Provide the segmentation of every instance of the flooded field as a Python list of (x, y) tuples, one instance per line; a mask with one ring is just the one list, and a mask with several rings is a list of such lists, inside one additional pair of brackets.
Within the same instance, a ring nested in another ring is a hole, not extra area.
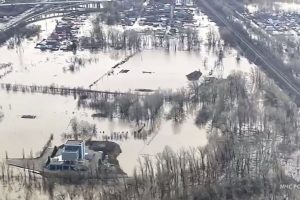
[[(139, 88), (152, 89), (154, 90), (159, 89), (172, 89), (174, 90), (179, 89), (188, 85), (188, 81), (185, 75), (186, 75), (196, 70), (200, 70), (204, 75), (208, 76), (209, 72), (213, 69), (213, 75), (217, 77), (225, 77), (235, 70), (247, 71), (249, 72), (252, 66), (246, 59), (242, 58), (238, 64), (236, 61), (236, 51), (230, 50), (226, 53), (222, 66), (215, 66), (218, 57), (211, 52), (207, 53), (205, 46), (201, 52), (190, 52), (184, 51), (170, 52), (166, 52), (163, 50), (146, 50), (140, 53), (135, 56), (122, 66), (121, 68), (131, 70), (127, 73), (123, 74), (117, 74), (105, 78), (95, 86), (96, 89), (103, 90), (110, 88), (114, 91), (126, 91), (130, 89), (133, 90)], [(207, 62), (205, 67), (203, 63)], [(144, 73), (146, 72), (153, 72), (151, 73)]]
[[(123, 133), (128, 132), (128, 138), (120, 140), (113, 140), (121, 145), (122, 152), (119, 158), (120, 163), (123, 169), (130, 175), (135, 166), (139, 156), (145, 154), (153, 155), (163, 150), (166, 145), (178, 150), (185, 147), (195, 147), (206, 144), (206, 138), (205, 129), (198, 128), (195, 124), (192, 115), (182, 124), (177, 124), (170, 120), (163, 119), (157, 123), (157, 127), (152, 136), (146, 139), (142, 139), (134, 138), (133, 133), (136, 128), (134, 123), (129, 123), (124, 120), (112, 119), (92, 118), (93, 111), (86, 109), (78, 109), (76, 102), (72, 97), (55, 96), (42, 94), (37, 94), (7, 93), (1, 92), (0, 100), (2, 105), (0, 111), (5, 114), (1, 122), (1, 133), (0, 137), (1, 141), (14, 141), (15, 146), (8, 142), (4, 142), (0, 148), (0, 154), (3, 159), (6, 151), (9, 157), (21, 157), (24, 149), (26, 155), (29, 156), (30, 152), (37, 153), (41, 150), (44, 144), (48, 139), (51, 133), (55, 134), (53, 144), (59, 145), (65, 141), (61, 134), (71, 132), (70, 120), (76, 118), (80, 121), (86, 121), (95, 124), (97, 128), (97, 139), (103, 140), (105, 136), (109, 136), (113, 133)], [(25, 119), (20, 117), (25, 114), (35, 115), (36, 119)]]
[[(215, 51), (204, 44), (199, 52), (177, 51), (168, 51), (161, 49), (152, 49), (145, 50), (137, 54), (119, 68), (117, 68), (115, 73), (110, 76), (106, 76), (91, 89), (101, 90), (120, 91), (136, 90), (141, 88), (146, 89), (176, 90), (188, 86), (187, 74), (196, 70), (200, 70), (205, 75), (212, 71), (212, 75), (218, 77), (225, 77), (235, 70), (249, 72), (255, 66), (242, 57), (238, 63), (236, 59), (237, 53), (234, 49), (226, 49), (222, 63), (216, 67), (218, 56)], [(1, 64), (11, 62), (13, 67), (13, 72), (0, 80), (3, 83), (14, 83), (28, 85), (53, 85), (69, 87), (82, 87), (87, 88), (95, 80), (102, 76), (110, 70), (112, 66), (121, 60), (128, 52), (119, 51), (99, 52), (90, 52), (86, 50), (78, 51), (75, 56), (90, 60), (90, 62), (86, 62), (85, 66), (74, 72), (65, 71), (71, 60), (74, 55), (72, 52), (54, 51), (42, 51), (34, 48), (35, 42), (45, 37), (53, 30), (56, 19), (51, 19), (36, 23), (42, 26), (43, 31), (39, 37), (32, 40), (25, 40), (20, 46), (15, 49), (7, 49), (6, 45), (0, 48), (1, 60)], [(5, 116), (1, 123), (1, 127), (2, 137), (25, 137), (23, 139), (40, 138), (35, 140), (36, 145), (32, 144), (30, 141), (16, 145), (28, 150), (32, 149), (35, 153), (43, 145), (41, 141), (45, 141), (50, 133), (54, 133), (57, 142), (60, 140), (59, 136), (66, 128), (71, 118), (76, 117), (80, 119), (93, 120), (89, 111), (76, 108), (76, 100), (72, 97), (52, 96), (48, 95), (36, 94), (7, 93), (1, 90), (1, 109)], [(122, 123), (111, 121), (97, 121), (99, 129), (111, 127), (112, 132), (114, 127), (117, 129), (122, 129)], [(11, 152), (9, 148), (15, 148), (7, 144), (2, 146), (0, 152), (3, 153), (6, 149), (12, 157), (19, 155), (20, 151)], [(160, 131), (165, 132), (173, 132), (169, 123), (164, 124)], [(32, 120), (19, 118), (25, 114), (33, 114), (38, 117)], [(207, 31), (215, 27), (212, 22), (207, 25), (204, 24), (200, 29)], [(184, 126), (191, 126), (193, 129), (193, 120), (188, 120)], [(126, 73), (119, 73), (123, 69), (130, 70)], [(160, 144), (164, 144), (163, 140), (158, 139)], [(46, 129), (45, 124), (52, 124)], [(179, 132), (186, 132), (182, 128)], [(1, 141), (6, 141), (5, 138)]]
[[(75, 57), (84, 59), (85, 64), (70, 72), (68, 68), (75, 56), (72, 52), (54, 51), (42, 51), (34, 48), (36, 43), (48, 35), (55, 28), (56, 18), (39, 22), (43, 30), (39, 37), (31, 40), (24, 40), (18, 48), (8, 50), (6, 46), (0, 47), (0, 63), (12, 63), (13, 71), (9, 74), (0, 79), (0, 83), (6, 83), (30, 85), (77, 87), (89, 88), (90, 84), (102, 77), (100, 81), (91, 88), (95, 90), (126, 91), (139, 89), (164, 90), (176, 90), (188, 87), (189, 82), (186, 75), (199, 69), (204, 76), (225, 77), (235, 70), (249, 72), (256, 67), (243, 57), (237, 60), (238, 52), (230, 48), (223, 49), (224, 56), (220, 62), (220, 51), (209, 47), (205, 42), (208, 31), (212, 29), (217, 30), (217, 27), (204, 16), (201, 16), (202, 24), (199, 28), (203, 41), (200, 50), (191, 52), (174, 50), (167, 51), (163, 48), (142, 50), (118, 68), (110, 75), (105, 75), (114, 65), (132, 53), (128, 51), (116, 50), (90, 52), (86, 50), (78, 50)], [(200, 128), (195, 125), (195, 117), (193, 113), (189, 113), (184, 121), (178, 124), (164, 116), (156, 122), (155, 129), (150, 137), (140, 139), (133, 136), (136, 124), (116, 118), (111, 119), (105, 118), (93, 118), (94, 111), (87, 108), (78, 107), (77, 99), (72, 96), (65, 96), (41, 94), (16, 93), (0, 90), (0, 111), (4, 115), (0, 123), (0, 157), (5, 159), (5, 151), (9, 157), (21, 157), (24, 149), (26, 155), (39, 152), (51, 134), (55, 135), (53, 144), (60, 145), (63, 141), (62, 134), (70, 132), (70, 121), (75, 118), (79, 121), (83, 120), (96, 125), (97, 131), (96, 138), (101, 140), (113, 133), (122, 134), (128, 132), (128, 139), (111, 139), (121, 145), (122, 152), (118, 158), (121, 167), (128, 175), (132, 175), (133, 170), (138, 163), (138, 158), (144, 155), (153, 155), (162, 151), (167, 145), (174, 150), (193, 147), (204, 146), (207, 142), (206, 127)], [(24, 115), (35, 115), (36, 119), (25, 119), (20, 117)], [(42, 198), (38, 194), (36, 199)], [(127, 73), (121, 73), (124, 69)]]
[(37, 23), (37, 25), (41, 25), (43, 30), (40, 36), (31, 40), (25, 40), (20, 46), (13, 49), (9, 49), (5, 46), (0, 48), (0, 53), (5, 56), (1, 57), (1, 63), (7, 63), (11, 62), (13, 65), (13, 71), (10, 75), (2, 78), (1, 82), (15, 83), (29, 85), (35, 84), (38, 85), (50, 85), (52, 84), (60, 86), (73, 87), (87, 87), (92, 80), (96, 79), (111, 68), (114, 64), (123, 58), (125, 53), (121, 52), (111, 52), (107, 53), (103, 52), (99, 53), (91, 53), (88, 51), (78, 51), (76, 55), (77, 58), (81, 58), (88, 63), (73, 70), (75, 71), (70, 71), (69, 68), (75, 58), (74, 54), (71, 52), (55, 51), (43, 51), (34, 48), (37, 42), (50, 35), (54, 28), (57, 19), (51, 19)]
[[(43, 31), (40, 37), (30, 41), (26, 40), (16, 49), (8, 49), (4, 46), (0, 48), (0, 54), (5, 55), (1, 60), (2, 63), (13, 62), (13, 72), (1, 79), (0, 82), (5, 83), (11, 83), (29, 85), (44, 85), (48, 86), (52, 85), (70, 87), (79, 87), (88, 88), (89, 85), (101, 77), (103, 77), (93, 89), (116, 91), (125, 91), (139, 89), (178, 89), (187, 86), (187, 80), (185, 76), (195, 70), (200, 70), (204, 75), (213, 70), (213, 75), (219, 77), (225, 77), (234, 70), (250, 71), (252, 65), (243, 57), (238, 63), (236, 59), (237, 53), (235, 50), (229, 49), (224, 50), (224, 57), (222, 62), (217, 66), (219, 52), (205, 45), (205, 41), (200, 51), (196, 52), (178, 51), (171, 50), (167, 52), (162, 49), (145, 50), (137, 54), (125, 64), (114, 70), (114, 73), (110, 76), (103, 76), (117, 63), (125, 57), (131, 54), (131, 52), (118, 51), (100, 52), (94, 52), (92, 53), (87, 50), (80, 50), (76, 52), (76, 56), (71, 52), (56, 51), (52, 52), (48, 51), (42, 51), (34, 48), (36, 42), (50, 34), (54, 27), (56, 19), (50, 19), (50, 20), (39, 22)], [(203, 17), (202, 27), (198, 28), (204, 41), (208, 31), (212, 29), (216, 29), (215, 25)], [(75, 57), (83, 60), (84, 64), (70, 72), (69, 67), (73, 62)], [(118, 73), (123, 69), (131, 70), (127, 73)], [(139, 83), (138, 88), (136, 83)]]

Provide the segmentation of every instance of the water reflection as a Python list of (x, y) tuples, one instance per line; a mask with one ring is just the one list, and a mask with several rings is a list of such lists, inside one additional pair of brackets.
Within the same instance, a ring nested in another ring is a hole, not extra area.
[[(69, 126), (71, 119), (76, 118), (97, 125), (96, 139), (107, 139), (112, 140), (120, 144), (122, 151), (118, 159), (123, 170), (130, 175), (137, 163), (138, 158), (143, 155), (152, 155), (162, 151), (167, 145), (176, 150), (189, 147), (204, 146), (207, 142), (206, 129), (197, 127), (194, 122), (195, 116), (190, 112), (178, 122), (171, 117), (167, 118), (165, 114), (171, 112), (171, 108), (166, 109), (164, 115), (151, 126), (147, 124), (145, 135), (134, 134), (137, 128), (135, 123), (120, 118), (92, 118), (96, 111), (83, 107), (78, 107), (77, 100), (70, 96), (58, 96), (42, 94), (18, 93), (0, 91), (0, 110), (4, 115), (0, 124), (0, 157), (4, 159), (6, 150), (9, 157), (21, 157), (24, 148), (26, 156), (31, 152), (36, 152), (40, 151), (44, 143), (48, 139), (50, 134), (54, 134), (54, 144), (61, 144), (63, 133), (69, 134), (71, 130)], [(211, 75), (218, 77), (225, 77), (235, 70), (250, 72), (255, 66), (251, 64), (242, 56), (238, 63), (236, 59), (238, 54), (236, 50), (226, 47), (222, 47), (222, 40), (214, 47), (208, 47), (207, 42), (203, 42), (199, 50), (193, 52), (173, 50), (167, 51), (161, 48), (144, 50), (134, 56), (122, 65), (115, 69), (115, 73), (106, 76), (92, 88), (98, 90), (125, 91), (139, 89), (151, 89), (178, 90), (183, 87), (188, 87), (188, 81), (186, 75), (195, 70), (200, 70), (204, 76)], [(122, 60), (131, 53), (126, 51), (92, 52), (85, 50), (77, 51), (75, 59), (73, 52), (43, 52), (34, 48), (36, 42), (45, 37), (52, 31), (55, 25), (55, 19), (38, 22), (44, 30), (38, 38), (23, 41), (17, 49), (8, 49), (4, 46), (0, 47), (1, 63), (7, 63), (12, 62), (13, 72), (2, 78), (0, 82), (5, 83), (15, 83), (29, 85), (43, 85), (48, 86), (53, 85), (69, 87), (82, 87), (87, 88), (95, 81), (112, 69), (114, 65)], [(54, 184), (50, 184), (48, 189), (51, 199), (61, 194), (58, 193), (72, 192), (75, 188), (62, 188)], [(200, 25), (200, 33), (205, 39), (213, 23), (209, 22)], [(30, 199), (48, 199), (44, 193), (36, 194)], [(128, 133), (127, 137), (122, 138), (115, 136), (114, 133)], [(20, 117), (24, 115), (35, 115), (36, 119), (25, 119)], [(2, 194), (9, 193), (7, 187), (1, 187)], [(74, 73), (70, 73), (70, 64), (74, 64)], [(204, 20), (208, 21), (207, 16), (202, 16)], [(222, 60), (219, 59), (222, 50)], [(19, 198), (12, 195), (10, 198)]]
[[(94, 87), (99, 90), (124, 91), (139, 89), (178, 89), (187, 85), (187, 81), (185, 75), (195, 70), (199, 70), (207, 74), (213, 70), (214, 76), (221, 77), (225, 77), (233, 70), (242, 70), (249, 71), (253, 67), (243, 56), (239, 62), (235, 61), (238, 53), (234, 50), (227, 47), (223, 48), (218, 35), (213, 37), (220, 42), (216, 47), (206, 43), (206, 37), (216, 30), (215, 25), (211, 22), (203, 14), (198, 16), (202, 23), (198, 30), (203, 40), (201, 47), (198, 51), (179, 51), (173, 48), (168, 51), (160, 49), (145, 50), (133, 57), (127, 62), (117, 68), (115, 73), (106, 77)], [(97, 51), (92, 53), (87, 50), (77, 51), (76, 56), (71, 52), (54, 51), (54, 52), (43, 51), (33, 48), (36, 42), (50, 34), (56, 24), (55, 19), (50, 19), (38, 23), (44, 30), (39, 37), (32, 40), (25, 40), (17, 49), (9, 50), (4, 46), (0, 48), (0, 54), (6, 56), (0, 59), (2, 63), (12, 62), (14, 69), (12, 73), (1, 80), (2, 83), (15, 83), (27, 85), (52, 85), (68, 87), (82, 87), (87, 88), (92, 82), (97, 80), (108, 72), (114, 65), (122, 60), (127, 56), (131, 54), (131, 52), (119, 50)], [(119, 73), (123, 69), (128, 70), (128, 73)], [(220, 62), (220, 52), (222, 52), (222, 62)], [(80, 68), (80, 73), (67, 73), (69, 72), (77, 72)], [(140, 83), (138, 89), (136, 83)], [(84, 61), (80, 63), (75, 61)], [(145, 73), (143, 72), (154, 72), (152, 73)]]
[[(0, 126), (2, 141), (16, 140), (15, 146), (6, 142), (2, 145), (0, 150), (2, 157), (6, 149), (11, 157), (19, 157), (23, 147), (28, 153), (31, 149), (34, 153), (39, 151), (43, 143), (52, 132), (55, 136), (55, 143), (60, 144), (60, 135), (65, 132), (70, 120), (75, 117), (91, 122), (96, 123), (98, 127), (109, 132), (135, 129), (132, 125), (121, 121), (93, 119), (90, 115), (94, 114), (89, 109), (77, 108), (77, 104), (73, 97), (66, 97), (35, 94), (6, 93), (1, 92), (0, 101), (2, 106), (1, 111), (5, 116)], [(218, 48), (211, 48), (204, 43), (199, 51), (166, 51), (162, 49), (145, 50), (137, 54), (117, 69), (115, 73), (102, 79), (93, 89), (117, 91), (125, 91), (137, 89), (171, 89), (176, 90), (183, 87), (187, 87), (188, 82), (185, 75), (198, 69), (205, 75), (212, 74), (217, 77), (226, 77), (233, 70), (250, 71), (253, 66), (243, 56), (237, 64), (236, 57), (238, 52), (229, 48), (224, 49), (224, 56), (221, 63), (216, 64), (220, 58)], [(15, 83), (29, 85), (52, 85), (87, 88), (94, 81), (110, 70), (117, 63), (125, 57), (128, 52), (122, 51), (98, 52), (78, 51), (75, 58), (72, 52), (43, 52), (34, 48), (35, 42), (47, 36), (55, 27), (55, 18), (36, 23), (44, 30), (39, 37), (29, 40), (24, 40), (17, 49), (7, 49), (4, 45), (0, 49), (1, 59), (1, 63), (12, 63), (13, 69), (12, 73), (4, 77), (0, 81), (4, 83)], [(171, 121), (163, 121), (159, 128), (155, 129), (155, 136), (149, 144), (149, 148), (159, 152), (166, 145), (175, 146), (180, 141), (175, 138), (181, 138), (183, 143), (177, 147), (190, 146), (200, 144), (197, 140), (184, 138), (186, 132), (190, 129), (191, 138), (197, 137), (199, 132), (204, 134), (205, 130), (198, 130), (190, 117), (179, 125), (173, 126)], [(131, 155), (125, 148), (138, 150), (148, 141), (129, 140), (122, 142), (124, 147), (122, 157), (124, 166), (129, 172), (132, 167), (126, 166), (125, 158)], [(199, 17), (203, 20), (200, 32), (204, 38), (214, 25), (205, 15)], [(76, 61), (77, 66), (83, 66), (78, 73), (69, 73), (67, 68)], [(22, 119), (20, 116), (26, 114), (38, 116), (35, 120)], [(150, 148), (153, 141), (157, 146)], [(128, 70), (128, 73), (119, 73), (123, 70)], [(165, 134), (172, 134), (168, 139)], [(135, 162), (130, 162), (133, 166)]]

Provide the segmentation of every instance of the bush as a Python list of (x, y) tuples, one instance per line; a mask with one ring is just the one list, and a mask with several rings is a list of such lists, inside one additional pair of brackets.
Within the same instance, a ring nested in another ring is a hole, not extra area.
[(210, 120), (211, 116), (211, 112), (207, 107), (203, 107), (200, 111), (199, 109), (198, 115), (197, 115), (195, 123), (199, 126), (204, 126), (202, 125), (208, 124), (206, 123)]

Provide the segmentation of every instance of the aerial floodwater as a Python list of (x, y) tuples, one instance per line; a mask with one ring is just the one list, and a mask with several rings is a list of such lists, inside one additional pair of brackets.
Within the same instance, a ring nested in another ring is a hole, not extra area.
[[(164, 151), (182, 152), (184, 148), (196, 152), (209, 143), (209, 133), (213, 132), (213, 126), (217, 126), (217, 132), (227, 131), (222, 123), (203, 121), (197, 117), (200, 106), (209, 109), (208, 101), (221, 102), (220, 98), (209, 97), (214, 91), (214, 87), (209, 88), (209, 84), (215, 79), (223, 81), (235, 74), (245, 77), (247, 90), (252, 91), (258, 86), (253, 84), (253, 78), (256, 73), (262, 73), (254, 63), (249, 61), (238, 47), (234, 47), (223, 40), (220, 27), (203, 12), (189, 1), (189, 5), (170, 6), (167, 2), (163, 6), (155, 1), (147, 1), (134, 12), (129, 9), (121, 13), (119, 22), (111, 22), (110, 18), (97, 13), (61, 16), (44, 19), (26, 25), (40, 28), (39, 34), (21, 38), (14, 36), (7, 40), (0, 48), (0, 157), (10, 165), (3, 167), (1, 173), (21, 174), (20, 179), (33, 176), (24, 172), (26, 168), (39, 174), (36, 178), (41, 180), (44, 174), (48, 176), (64, 174), (65, 167), (69, 171), (81, 171), (85, 178), (103, 178), (102, 174), (95, 176), (72, 164), (74, 160), (84, 163), (92, 160), (88, 166), (97, 165), (105, 165), (105, 170), (113, 166), (122, 178), (131, 180), (136, 174), (135, 169), (140, 169), (141, 165), (147, 165), (148, 160), (163, 159), (157, 155)], [(21, 186), (14, 182), (10, 189), (5, 182), (0, 184), (0, 199), (64, 199), (62, 194), (68, 194), (70, 198), (75, 186), (64, 182), (56, 182), (44, 190), (39, 186), (32, 186), (30, 195), (27, 186)], [(150, 15), (158, 6), (162, 6), (162, 13), (169, 13), (158, 22)], [(39, 157), (38, 164), (34, 168), (26, 166), (24, 157), (30, 158), (28, 162), (32, 161), (32, 157)], [(208, 90), (200, 94), (200, 100), (196, 99), (199, 85)], [(69, 165), (60, 166), (59, 162), (66, 164), (66, 158)], [(209, 115), (215, 117), (219, 113), (213, 112)], [(113, 150), (109, 149), (108, 145), (115, 145)], [(106, 179), (100, 184), (110, 184)], [(87, 199), (79, 194), (76, 198)], [(178, 28), (181, 20), (184, 27)], [(67, 29), (66, 39), (63, 32)], [(218, 87), (223, 84), (217, 82)], [(249, 10), (256, 7), (252, 5)]]
[[(237, 52), (233, 49), (226, 50), (222, 65), (216, 67), (217, 56), (214, 52), (204, 45), (199, 52), (175, 51), (168, 52), (163, 49), (147, 49), (139, 52), (128, 61), (117, 69), (115, 73), (109, 76), (104, 76), (92, 89), (107, 91), (120, 91), (125, 92), (136, 89), (169, 90), (176, 90), (187, 87), (189, 82), (185, 75), (196, 70), (198, 70), (207, 75), (213, 70), (214, 75), (220, 77), (225, 77), (235, 70), (250, 72), (255, 65), (249, 63), (243, 56), (239, 62), (236, 61)], [(32, 39), (23, 41), (20, 45), (13, 49), (9, 49), (5, 46), (0, 47), (1, 63), (11, 62), (13, 66), (13, 72), (0, 80), (0, 83), (7, 83), (27, 85), (35, 85), (48, 86), (52, 85), (66, 87), (80, 87), (89, 89), (89, 85), (112, 69), (112, 67), (126, 56), (127, 52), (122, 50), (100, 51), (91, 52), (88, 50), (77, 50), (76, 57), (82, 58), (88, 60), (78, 71), (70, 72), (68, 68), (74, 56), (73, 52), (55, 51), (44, 51), (34, 48), (37, 42), (50, 35), (53, 30), (58, 19), (50, 19), (35, 23), (41, 26), (42, 33), (39, 36)], [(122, 122), (104, 121), (91, 118), (90, 110), (78, 108), (75, 97), (54, 96), (43, 94), (20, 93), (8, 92), (2, 89), (1, 94), (2, 110), (5, 115), (1, 124), (1, 132), (6, 133), (0, 137), (10, 137), (15, 134), (16, 138), (23, 137), (29, 140), (34, 136), (37, 146), (33, 145), (30, 141), (18, 140), (24, 144), (17, 145), (21, 149), (10, 151), (1, 144), (3, 154), (7, 149), (9, 154), (16, 156), (21, 153), (23, 148), (29, 150), (37, 151), (46, 139), (51, 133), (55, 133), (56, 138), (59, 142), (60, 136), (67, 127), (71, 118), (74, 117), (95, 122), (99, 128), (104, 130), (104, 127), (114, 127), (110, 131), (130, 130)], [(212, 23), (204, 20), (202, 27), (198, 28), (202, 31), (207, 31), (218, 28)], [(23, 114), (33, 114), (38, 117), (33, 120), (27, 120), (19, 117)], [(123, 69), (129, 69), (128, 73), (119, 73)], [(193, 126), (193, 122), (187, 121), (188, 127)], [(122, 148), (124, 157), (126, 157), (126, 150)], [(170, 134), (169, 137), (177, 137), (177, 134)], [(49, 127), (45, 128), (46, 123), (52, 124)], [(167, 124), (163, 123), (164, 126), (171, 126)], [(168, 139), (164, 142), (167, 146)], [(202, 16), (207, 20), (206, 15)], [(169, 130), (171, 127), (164, 127)], [(174, 131), (165, 131), (170, 133)], [(162, 140), (158, 143), (164, 143)]]

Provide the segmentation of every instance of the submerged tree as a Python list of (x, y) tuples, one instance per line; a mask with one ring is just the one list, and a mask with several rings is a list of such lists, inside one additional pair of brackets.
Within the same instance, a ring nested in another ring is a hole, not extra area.
[(97, 130), (97, 129), (95, 124), (92, 124), (86, 121), (78, 121), (77, 118), (74, 118), (70, 120), (70, 124), (72, 131), (71, 135), (65, 134), (65, 132), (62, 136), (66, 138), (71, 137), (75, 139), (82, 139), (86, 140), (91, 138), (95, 136), (96, 136)]

